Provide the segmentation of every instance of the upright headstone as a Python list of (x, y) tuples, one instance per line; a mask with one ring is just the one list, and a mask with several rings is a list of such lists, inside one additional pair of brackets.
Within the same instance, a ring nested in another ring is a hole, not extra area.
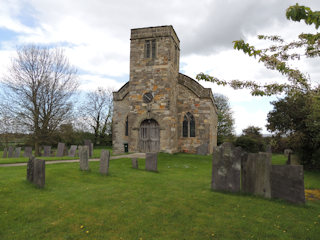
[(26, 157), (31, 157), (32, 155), (32, 147), (26, 147), (24, 148), (24, 152), (23, 156)]
[(100, 173), (106, 175), (108, 175), (109, 165), (110, 156), (110, 152), (107, 150), (103, 150), (101, 151), (100, 162)]
[(218, 190), (234, 192), (240, 192), (240, 180), (241, 160), (246, 158), (247, 154), (239, 147), (235, 147), (230, 143), (226, 142), (219, 146), (214, 148), (213, 155), (212, 174), (211, 189)]
[(20, 156), (21, 151), (21, 147), (17, 147), (16, 149), (15, 147), (15, 152), (14, 156), (15, 158), (19, 158)]
[(266, 144), (265, 152), (270, 153), (272, 153), (272, 147), (269, 143), (267, 146)]
[(208, 153), (208, 145), (206, 142), (205, 144), (201, 144), (201, 145), (197, 147), (197, 154), (200, 155), (207, 155)]
[(243, 192), (250, 193), (262, 196), (267, 198), (271, 198), (270, 176), (271, 166), (271, 158), (272, 154), (268, 153), (264, 153), (260, 152), (261, 153), (249, 153), (247, 159), (243, 159), (241, 165), (242, 165), (241, 170), (241, 184)]
[(90, 157), (94, 156), (93, 155), (94, 144), (92, 142), (90, 145)]
[(88, 146), (79, 146), (79, 150), (80, 164), (80, 169), (83, 171), (88, 171), (89, 169), (89, 153)]
[(285, 200), (294, 203), (304, 204), (305, 202), (304, 176), (303, 169), (303, 165), (272, 165), (271, 170), (270, 176), (271, 182), (271, 197), (274, 198), (284, 199)]
[(43, 188), (45, 185), (45, 160), (38, 159), (34, 159), (34, 164), (33, 179), (33, 183), (40, 188)]
[(84, 145), (88, 146), (89, 156), (92, 157), (93, 145), (91, 141), (91, 140), (86, 139), (85, 141), (84, 139)]
[(57, 150), (56, 157), (63, 157), (64, 153), (65, 144), (60, 142), (58, 144)]
[(284, 150), (284, 154), (287, 158), (291, 152), (292, 155), (293, 151), (290, 149), (286, 149)]
[(68, 155), (70, 157), (75, 157), (76, 152), (77, 148), (77, 145), (71, 145)]
[(7, 158), (7, 148), (4, 148), (3, 154), (3, 158)]
[(29, 156), (29, 160), (27, 164), (27, 180), (32, 183), (33, 183), (34, 166), (34, 158), (32, 155), (30, 158)]
[(46, 157), (50, 157), (51, 155), (51, 146), (44, 146), (44, 152), (43, 156)]
[(9, 146), (8, 151), (8, 158), (13, 158), (14, 154), (14, 150), (13, 146)]
[(138, 159), (136, 158), (132, 158), (132, 168), (138, 169)]
[(155, 171), (155, 172), (157, 171), (157, 167), (158, 153), (146, 153), (146, 157), (145, 168), (147, 171)]

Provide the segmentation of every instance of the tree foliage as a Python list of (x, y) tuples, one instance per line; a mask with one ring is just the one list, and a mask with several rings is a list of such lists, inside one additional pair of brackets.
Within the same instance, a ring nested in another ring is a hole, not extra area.
[(254, 152), (254, 153), (265, 150), (265, 143), (262, 135), (261, 132), (262, 129), (260, 127), (250, 126), (245, 129), (242, 130), (242, 135), (236, 139), (235, 144), (236, 146), (240, 146), (241, 147), (248, 152)]

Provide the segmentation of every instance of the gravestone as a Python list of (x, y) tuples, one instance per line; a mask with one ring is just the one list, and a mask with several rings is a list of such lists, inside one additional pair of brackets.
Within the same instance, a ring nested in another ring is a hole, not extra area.
[(88, 146), (89, 156), (90, 157), (92, 157), (93, 146), (93, 142), (92, 144), (91, 140), (86, 139), (85, 141), (84, 139), (84, 145)]
[(20, 156), (21, 151), (21, 147), (17, 147), (16, 149), (15, 147), (15, 152), (14, 156), (15, 158), (19, 158)]
[(287, 158), (288, 157), (290, 153), (291, 154), (294, 152), (290, 149), (286, 149), (284, 150), (284, 154)]
[(109, 165), (110, 156), (110, 152), (107, 150), (103, 150), (101, 151), (100, 162), (100, 173), (106, 175), (108, 175)]
[(77, 148), (77, 145), (71, 145), (68, 155), (70, 157), (75, 157), (76, 152)]
[(32, 183), (33, 183), (33, 179), (34, 167), (34, 157), (32, 156), (28, 158), (30, 159), (29, 160), (27, 164), (27, 180)]
[(34, 159), (34, 163), (33, 168), (34, 168), (33, 173), (33, 183), (40, 188), (43, 188), (45, 185), (45, 160), (38, 159)]
[(58, 144), (57, 150), (56, 157), (63, 157), (64, 153), (65, 144), (60, 142)]
[(46, 157), (50, 157), (51, 155), (51, 146), (44, 146), (44, 152), (43, 156)]
[(157, 167), (158, 153), (146, 153), (146, 157), (145, 168), (147, 171), (155, 171), (155, 172), (157, 171)]
[(88, 162), (89, 157), (89, 153), (88, 146), (79, 146), (79, 150), (80, 164), (80, 169), (83, 171), (88, 171), (89, 169), (89, 160)]
[(32, 155), (32, 147), (26, 147), (24, 148), (24, 152), (23, 156), (26, 157), (31, 157)]
[(14, 150), (13, 146), (9, 146), (8, 151), (8, 158), (13, 158), (14, 152)]
[(274, 198), (284, 199), (285, 200), (294, 203), (304, 204), (305, 202), (304, 176), (303, 169), (303, 165), (272, 165), (271, 170), (270, 176), (271, 182), (271, 197)]
[(197, 155), (207, 155), (208, 153), (208, 145), (206, 142), (205, 144), (201, 144), (201, 145), (197, 147)]
[(3, 158), (7, 158), (7, 148), (4, 148), (3, 154)]
[(234, 192), (240, 192), (240, 180), (241, 160), (246, 158), (247, 154), (239, 147), (235, 147), (230, 143), (224, 143), (218, 147), (215, 147), (213, 153), (212, 174), (211, 189), (218, 190)]
[(132, 168), (138, 169), (138, 159), (136, 158), (132, 158)]
[(241, 165), (241, 188), (243, 192), (250, 193), (268, 198), (272, 197), (271, 196), (270, 176), (271, 166), (271, 158), (272, 154), (268, 153), (264, 153), (260, 152), (261, 153), (249, 153), (247, 159), (243, 159)]
[(272, 153), (272, 147), (269, 143), (267, 146), (266, 144), (265, 152), (270, 153)]

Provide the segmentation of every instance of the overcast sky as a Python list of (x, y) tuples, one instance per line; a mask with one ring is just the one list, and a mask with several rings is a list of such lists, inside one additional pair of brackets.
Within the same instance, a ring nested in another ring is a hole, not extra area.
[[(134, 28), (167, 25), (173, 26), (180, 40), (181, 55), (179, 71), (193, 78), (200, 72), (207, 73), (226, 80), (237, 79), (260, 81), (284, 81), (283, 77), (279, 73), (266, 69), (262, 64), (233, 49), (232, 41), (242, 39), (253, 44), (259, 44), (255, 36), (259, 34), (276, 34), (292, 40), (301, 32), (315, 32), (314, 27), (307, 26), (303, 23), (297, 23), (289, 22), (285, 17), (285, 12), (288, 7), (297, 3), (308, 6), (315, 10), (320, 10), (320, 0), (303, 1), (277, 0), (165, 0), (158, 1), (147, 0), (0, 0), (0, 79), (10, 64), (10, 60), (14, 53), (17, 46), (32, 43), (64, 47), (71, 63), (79, 69), (80, 89), (84, 91), (93, 90), (100, 86), (108, 88), (118, 89), (129, 80), (129, 63), (130, 29)], [(272, 108), (269, 102), (277, 97), (252, 97), (247, 90), (234, 90), (224, 87), (218, 87), (210, 83), (199, 82), (206, 87), (210, 87), (214, 93), (221, 93), (228, 97), (233, 111), (236, 125), (236, 133), (240, 134), (241, 130), (252, 124), (263, 128), (263, 132), (267, 133), (265, 128), (267, 114)], [(310, 75), (311, 79), (315, 81), (320, 80), (319, 59), (307, 60), (302, 59), (297, 66)]]

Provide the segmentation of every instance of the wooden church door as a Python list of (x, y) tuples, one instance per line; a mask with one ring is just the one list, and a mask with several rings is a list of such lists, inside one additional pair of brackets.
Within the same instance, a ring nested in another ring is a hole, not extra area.
[(158, 152), (160, 149), (160, 132), (159, 125), (156, 120), (150, 119), (146, 119), (141, 123), (139, 135), (139, 148), (141, 152)]

